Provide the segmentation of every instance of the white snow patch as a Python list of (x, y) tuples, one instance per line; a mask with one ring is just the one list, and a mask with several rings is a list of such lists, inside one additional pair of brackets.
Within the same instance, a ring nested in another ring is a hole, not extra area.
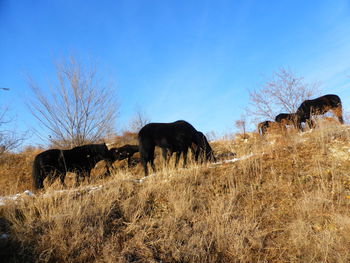
[(145, 180), (151, 177), (157, 176), (155, 175), (157, 174), (153, 173), (147, 176), (142, 177), (141, 179), (135, 180), (137, 183), (141, 183)]
[(31, 191), (27, 190), (26, 189), (23, 193), (19, 193), (14, 195), (4, 196), (0, 197), (0, 206), (6, 205), (4, 204), (8, 201), (16, 201), (20, 198), (23, 198), (23, 196), (29, 196), (31, 197), (36, 196)]
[[(227, 160), (226, 160), (219, 162), (212, 163), (212, 165), (217, 165), (228, 163), (232, 163), (243, 160), (250, 158), (255, 155), (253, 154), (249, 154), (244, 156), (243, 156), (239, 158), (235, 158)], [(211, 166), (211, 167), (212, 168), (214, 166)]]
[(4, 233), (5, 234), (1, 234), (0, 237), (0, 239), (8, 239), (9, 237), (9, 235)]
[[(46, 197), (52, 196), (54, 194), (68, 193), (72, 193), (76, 192), (79, 196), (80, 192), (81, 191), (85, 191), (89, 193), (94, 191), (101, 190), (103, 187), (103, 185), (99, 185), (97, 186), (89, 186), (82, 188), (75, 189), (57, 190), (52, 193), (42, 193), (41, 196)], [(37, 196), (34, 193), (29, 190), (25, 190), (23, 193), (19, 193), (14, 195), (4, 196), (0, 196), (0, 206), (4, 206), (8, 201), (15, 201), (15, 202), (21, 199), (25, 196), (33, 197)]]

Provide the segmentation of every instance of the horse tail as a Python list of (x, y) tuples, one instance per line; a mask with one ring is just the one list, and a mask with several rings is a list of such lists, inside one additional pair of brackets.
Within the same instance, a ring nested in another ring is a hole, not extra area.
[(35, 190), (43, 188), (43, 183), (44, 179), (43, 174), (44, 174), (42, 170), (42, 164), (40, 158), (40, 156), (36, 156), (33, 163), (32, 170), (32, 185)]

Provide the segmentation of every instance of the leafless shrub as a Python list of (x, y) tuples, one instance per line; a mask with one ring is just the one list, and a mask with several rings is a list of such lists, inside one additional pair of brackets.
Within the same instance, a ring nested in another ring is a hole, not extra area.
[(276, 115), (282, 112), (289, 113), (294, 113), (303, 101), (317, 95), (318, 91), (319, 83), (316, 82), (312, 83), (305, 83), (304, 78), (296, 75), (290, 70), (285, 68), (281, 68), (273, 74), (272, 78), (257, 89), (249, 92), (250, 104), (247, 111), (249, 115), (254, 117), (257, 119), (274, 119)]
[[(118, 104), (117, 106), (115, 93), (111, 86), (98, 77), (97, 70), (94, 66), (87, 68), (83, 67), (78, 61), (71, 57), (70, 59), (56, 65), (57, 82), (54, 84), (49, 83), (48, 87), (41, 88), (30, 78), (29, 85), (36, 98), (30, 102), (29, 106), (32, 113), (40, 123), (43, 130), (48, 130), (50, 135), (48, 140), (54, 145), (62, 147), (71, 147), (97, 141), (112, 132), (117, 114)], [(40, 134), (44, 133), (41, 130)]]
[(147, 124), (150, 123), (150, 119), (146, 114), (145, 112), (140, 109), (137, 109), (135, 114), (132, 118), (129, 123), (130, 131), (133, 132), (138, 133), (141, 128)]
[(246, 120), (245, 116), (241, 116), (241, 118), (240, 119), (235, 121), (235, 125), (236, 127), (239, 131), (239, 132), (243, 133), (244, 136), (246, 133)]
[(6, 151), (15, 149), (20, 146), (23, 141), (23, 136), (21, 136), (14, 130), (8, 127), (8, 126), (13, 120), (9, 115), (8, 107), (3, 109), (1, 109), (0, 116), (0, 155)]

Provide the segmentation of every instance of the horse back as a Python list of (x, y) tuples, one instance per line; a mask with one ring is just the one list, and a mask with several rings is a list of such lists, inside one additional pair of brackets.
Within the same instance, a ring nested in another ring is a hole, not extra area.
[(306, 100), (302, 103), (298, 109), (298, 112), (302, 112), (307, 113), (311, 112), (316, 113), (322, 114), (326, 112), (331, 109), (337, 108), (342, 106), (340, 97), (336, 95), (332, 94), (328, 94), (323, 96), (322, 96), (312, 100)]

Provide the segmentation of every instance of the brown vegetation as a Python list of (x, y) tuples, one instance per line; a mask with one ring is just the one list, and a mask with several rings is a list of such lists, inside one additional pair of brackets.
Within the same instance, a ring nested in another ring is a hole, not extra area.
[[(325, 126), (307, 133), (274, 133), (261, 137), (251, 134), (235, 140), (213, 142), (212, 146), (217, 153), (235, 152), (241, 160), (221, 164), (191, 165), (186, 169), (159, 168), (157, 174), (139, 182), (143, 172), (137, 169), (115, 169), (113, 177), (94, 181), (104, 186), (91, 191), (83, 187), (63, 192), (56, 192), (51, 187), (43, 194), (8, 202), (0, 208), (0, 231), (9, 235), (8, 239), (0, 244), (4, 248), (0, 256), (14, 262), (350, 262), (350, 228), (350, 180), (348, 174), (350, 167), (350, 129), (345, 126)], [(12, 166), (21, 166), (24, 171), (25, 165), (13, 162)], [(9, 187), (1, 180), (1, 188)], [(15, 178), (21, 174), (14, 173)]]

